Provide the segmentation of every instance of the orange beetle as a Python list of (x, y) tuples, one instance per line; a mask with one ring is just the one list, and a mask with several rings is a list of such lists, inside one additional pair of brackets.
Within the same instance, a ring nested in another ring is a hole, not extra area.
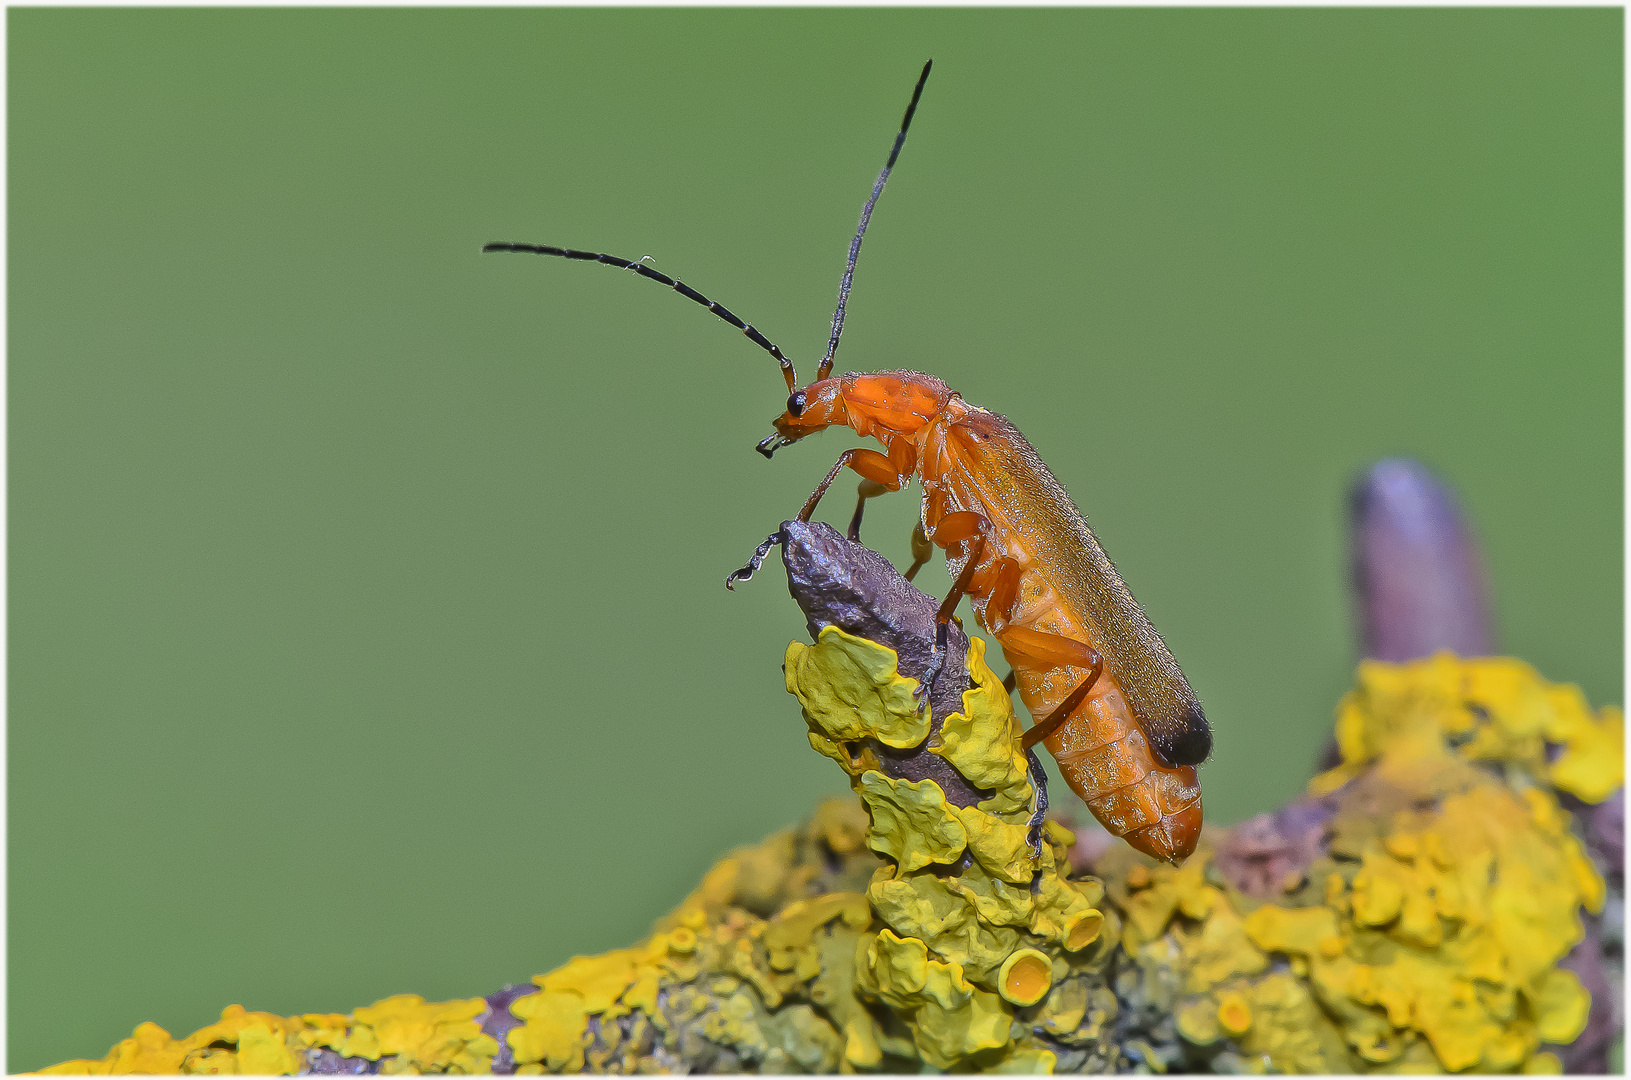
[[(1112, 565), (1074, 504), (1020, 432), (1002, 416), (969, 404), (932, 374), (900, 370), (830, 377), (856, 260), (870, 215), (902, 147), (931, 65), (926, 63), (850, 249), (829, 345), (813, 382), (800, 389), (791, 361), (755, 328), (688, 286), (645, 265), (605, 254), (532, 244), (494, 243), (483, 249), (543, 254), (615, 265), (667, 285), (734, 325), (779, 361), (790, 393), (786, 411), (774, 421), (776, 432), (757, 446), (768, 457), (781, 447), (835, 425), (879, 441), (885, 450), (846, 449), (797, 515), (806, 522), (841, 471), (847, 468), (863, 477), (850, 537), (856, 539), (866, 499), (919, 479), (924, 492), (910, 579), (938, 547), (945, 549), (955, 584), (938, 614), (943, 626), (966, 593), (980, 622), (1003, 649), (1024, 704), (1038, 721), (1022, 738), (1025, 747), (1044, 741), (1070, 785), (1108, 830), (1150, 856), (1177, 863), (1194, 850), (1203, 815), (1196, 766), (1211, 753), (1211, 733), (1202, 709), (1174, 659)], [(751, 577), (775, 540), (774, 535), (726, 585)]]

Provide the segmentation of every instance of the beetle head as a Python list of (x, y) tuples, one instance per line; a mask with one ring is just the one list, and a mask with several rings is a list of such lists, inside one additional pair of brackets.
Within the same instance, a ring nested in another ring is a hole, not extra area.
[(768, 458), (778, 449), (791, 444), (808, 435), (834, 425), (848, 423), (847, 412), (841, 390), (841, 379), (829, 378), (816, 381), (803, 389), (795, 390), (789, 397), (786, 411), (773, 421), (777, 433), (756, 444), (756, 450)]

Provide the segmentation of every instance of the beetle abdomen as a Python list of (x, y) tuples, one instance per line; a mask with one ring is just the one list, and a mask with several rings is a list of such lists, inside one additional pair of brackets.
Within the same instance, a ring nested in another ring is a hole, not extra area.
[(1171, 766), (1198, 765), (1210, 755), (1212, 735), (1203, 710), (1174, 658), (1103, 550), (1083, 516), (1022, 434), (1005, 417), (965, 405), (949, 433), (966, 465), (957, 479), (971, 488), (969, 501), (995, 522), (999, 520), (1025, 553), (1022, 563), (1045, 578), (1081, 630), (1081, 639), (1105, 656), (1106, 670), (1115, 680), (1156, 755)]

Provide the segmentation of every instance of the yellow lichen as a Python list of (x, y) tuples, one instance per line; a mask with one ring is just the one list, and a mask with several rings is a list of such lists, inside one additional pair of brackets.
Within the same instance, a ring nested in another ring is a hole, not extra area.
[(822, 971), (817, 929), (837, 919), (858, 930), (866, 928), (871, 922), (871, 911), (864, 896), (846, 893), (833, 893), (806, 901), (797, 901), (782, 910), (766, 927), (762, 939), (768, 954), (768, 964), (774, 970), (791, 972), (801, 981), (814, 978)]
[(1072, 916), (1065, 925), (1063, 946), (1070, 952), (1078, 952), (1097, 940), (1102, 932), (1105, 922), (1103, 913), (1095, 909), (1087, 909)]
[(348, 1056), (372, 1059), (391, 1057), (398, 1063), (414, 1062), (414, 1071), (483, 1072), (498, 1049), (496, 1041), (481, 1032), (478, 1018), (487, 1008), (482, 997), (430, 1004), (417, 994), (396, 995), (355, 1011), (350, 1034), (343, 1040), (337, 1040), (332, 1048)]
[(907, 748), (920, 744), (928, 734), (930, 721), (928, 707), (913, 701), (918, 682), (898, 675), (894, 651), (831, 626), (823, 627), (814, 647), (792, 642), (787, 649), (784, 664), (787, 690), (798, 698), (808, 722), (835, 743), (872, 737), (890, 747)]
[(984, 1071), (991, 1073), (1021, 1075), (1053, 1074), (1058, 1058), (1053, 1051), (1041, 1046), (1025, 1045), (1016, 1047), (1003, 1060)]
[[(1594, 716), (1577, 687), (1549, 685), (1528, 664), (1509, 658), (1461, 659), (1444, 652), (1431, 659), (1401, 665), (1368, 660), (1359, 665), (1358, 685), (1338, 707), (1337, 740), (1344, 764), (1314, 780), (1310, 791), (1319, 794), (1336, 789), (1403, 736), (1428, 744), (1453, 739), (1462, 758), (1512, 764), (1587, 802), (1599, 802), (1624, 784), (1624, 724), (1621, 710), (1608, 706)], [(1547, 743), (1557, 748), (1556, 760), (1548, 764)]]
[(1237, 1037), (1245, 1033), (1252, 1025), (1252, 1017), (1251, 1010), (1246, 998), (1238, 991), (1229, 991), (1220, 995), (1216, 1013), (1217, 1021), (1222, 1030), (1233, 1036)]
[(867, 947), (858, 964), (862, 988), (909, 1018), (916, 1044), (925, 1061), (939, 1068), (947, 1068), (976, 1053), (1005, 1046), (1009, 1040), (1010, 1015), (997, 996), (970, 985), (959, 964), (931, 959), (923, 942), (913, 937), (901, 938), (885, 927)]
[[(1023, 783), (1027, 775), (1027, 761), (1018, 744), (1011, 707), (1008, 692), (985, 664), (983, 639), (971, 638), (967, 660), (971, 676), (976, 685), (963, 693), (963, 711), (944, 720), (941, 731), (941, 745), (930, 750), (944, 758), (977, 788), (1003, 790)], [(1008, 718), (1006, 726), (1000, 719), (1005, 713)]]
[[(1184, 996), (1172, 1005), (1179, 1034), (1194, 1046), (1216, 1047), (1223, 1039), (1277, 1071), (1456, 1070), (1515, 1071), (1551, 1067), (1539, 1044), (1571, 1041), (1583, 1029), (1590, 1001), (1577, 979), (1557, 964), (1583, 934), (1580, 915), (1603, 904), (1604, 888), (1549, 783), (1600, 800), (1621, 783), (1618, 749), (1611, 765), (1595, 760), (1624, 735), (1618, 709), (1591, 716), (1576, 689), (1551, 687), (1519, 661), (1441, 656), (1412, 665), (1363, 664), (1356, 689), (1339, 706), (1337, 731), (1343, 764), (1311, 783), (1311, 794), (1336, 794), (1329, 855), (1293, 875), (1281, 903), (1259, 904), (1208, 883), (1207, 844), (1181, 869), (1153, 865), (1117, 850), (1105, 860), (1113, 897), (1125, 916), (1121, 944), (1146, 970), (1176, 968)], [(1548, 760), (1548, 745), (1562, 748), (1563, 772)]]
[(132, 1035), (115, 1046), (105, 1058), (99, 1060), (75, 1059), (57, 1064), (39, 1071), (42, 1075), (147, 1073), (152, 1074), (179, 1073), (187, 1054), (186, 1049), (163, 1028), (150, 1022), (144, 1022), (135, 1028)]
[(967, 835), (954, 809), (948, 805), (940, 787), (931, 779), (914, 782), (892, 779), (872, 769), (859, 776), (858, 791), (872, 816), (873, 826), (867, 836), (872, 849), (894, 860), (903, 875), (933, 863), (953, 863), (960, 857), (967, 844)]
[[(967, 663), (975, 686), (963, 694), (963, 711), (943, 720), (939, 744), (931, 747), (974, 786), (994, 793), (975, 807), (953, 807), (933, 780), (900, 781), (857, 765), (837, 742), (879, 738), (875, 724), (895, 722), (864, 693), (849, 691), (840, 696), (815, 684), (836, 670), (846, 683), (880, 687), (897, 686), (893, 652), (857, 639), (841, 639), (824, 631), (816, 646), (789, 648), (787, 684), (847, 772), (870, 814), (866, 843), (896, 864), (875, 874), (866, 897), (884, 927), (859, 945), (857, 987), (901, 1015), (911, 1032), (917, 1056), (939, 1068), (959, 1067), (976, 1060), (985, 1068), (1052, 1062), (1040, 1049), (1011, 1043), (1013, 1007), (1042, 1001), (1053, 982), (1053, 955), (1067, 946), (1087, 963), (1088, 949), (1103, 933), (1102, 890), (1096, 882), (1069, 882), (1063, 851), (1071, 836), (1055, 826), (1037, 856), (1031, 849), (1027, 823), (1036, 802), (1009, 697), (984, 661), (983, 643), (971, 642)], [(845, 1058), (873, 1059), (863, 1036), (853, 1034)], [(823, 704), (836, 699), (853, 703), (853, 716), (837, 717)], [(814, 662), (811, 655), (842, 644), (843, 657)]]
[[(1330, 797), (1324, 855), (1270, 883), (1271, 904), (1241, 896), (1213, 866), (1212, 832), (1183, 868), (1154, 863), (1119, 845), (1094, 864), (1107, 880), (1068, 878), (1071, 833), (1050, 821), (1033, 852), (1029, 822), (1035, 800), (1008, 698), (973, 642), (962, 712), (945, 719), (932, 751), (991, 796), (972, 808), (951, 805), (935, 781), (891, 778), (876, 746), (919, 747), (930, 730), (888, 648), (825, 630), (815, 646), (788, 649), (787, 685), (804, 707), (812, 744), (843, 766), (860, 798), (825, 804), (807, 828), (784, 831), (723, 858), (640, 946), (573, 960), (533, 980), (539, 990), (514, 999), (508, 1042), (519, 1072), (658, 1071), (717, 1047), (723, 1067), (766, 1072), (864, 1070), (1052, 1071), (1064, 1052), (1098, 1051), (1092, 1067), (1167, 1069), (1210, 1059), (1215, 1067), (1277, 1072), (1444, 1071), (1557, 1072), (1561, 1063), (1539, 1045), (1572, 1041), (1585, 1026), (1591, 997), (1559, 960), (1582, 935), (1581, 911), (1601, 911), (1606, 885), (1575, 835), (1560, 791), (1589, 801), (1605, 799), (1622, 781), (1623, 721), (1617, 709), (1592, 714), (1575, 688), (1549, 686), (1518, 661), (1438, 658), (1411, 665), (1366, 664), (1337, 714), (1342, 764), (1310, 785)], [(379, 1072), (482, 1072), (499, 1047), (480, 1030), (484, 998), (435, 1003), (403, 994), (345, 1014), (280, 1017), (229, 1006), (218, 1021), (180, 1040), (146, 1023), (102, 1059), (66, 1062), (46, 1072), (293, 1072), (317, 1049), (379, 1062)], [(1165, 1030), (1137, 1026), (1151, 1015), (1172, 1018)], [(1133, 997), (1127, 1013), (1108, 982)]]
[[(540, 991), (513, 1001), (509, 1011), (523, 1022), (508, 1033), (508, 1042), (518, 1066), (540, 1066), (555, 1070), (582, 1070), (590, 1047), (590, 1023), (593, 1016), (607, 1022), (641, 1009), (648, 1013), (655, 1011), (659, 981), (665, 972), (689, 968), (698, 943), (694, 929), (683, 925), (654, 936), (643, 948), (618, 950), (592, 957), (576, 957), (555, 971), (533, 978)], [(616, 1043), (615, 1026), (607, 1023), (602, 1028)]]
[(1554, 787), (1571, 793), (1587, 803), (1600, 803), (1623, 785), (1625, 753), (1624, 720), (1621, 710), (1606, 706), (1595, 719), (1587, 710), (1583, 697), (1575, 686), (1560, 687), (1552, 697), (1554, 719), (1545, 730), (1547, 739), (1563, 747), (1545, 775)]
[(220, 1020), (178, 1040), (153, 1023), (144, 1023), (100, 1061), (71, 1061), (43, 1070), (47, 1073), (235, 1073), (265, 1075), (291, 1074), (301, 1069), (305, 1050), (328, 1049), (346, 1056), (380, 1061), (382, 1073), (454, 1072), (477, 1073), (488, 1071), (498, 1043), (481, 1032), (477, 1018), (487, 1007), (482, 998), (428, 1004), (418, 995), (399, 995), (356, 1010), (353, 1014), (311, 1014), (286, 1018), (233, 1005), (223, 1010)]
[(1052, 984), (1052, 962), (1046, 954), (1034, 949), (1026, 948), (1012, 953), (1004, 962), (999, 971), (999, 992), (1004, 999), (1017, 1006), (1025, 1007), (1036, 1004), (1046, 995)]

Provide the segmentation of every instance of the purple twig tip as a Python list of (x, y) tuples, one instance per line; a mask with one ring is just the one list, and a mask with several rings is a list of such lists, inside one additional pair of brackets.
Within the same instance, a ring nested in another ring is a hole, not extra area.
[(1362, 656), (1392, 662), (1406, 662), (1447, 650), (1466, 657), (1491, 655), (1496, 647), (1481, 553), (1450, 489), (1422, 464), (1406, 458), (1379, 461), (1356, 481), (1350, 494), (1353, 582)]

